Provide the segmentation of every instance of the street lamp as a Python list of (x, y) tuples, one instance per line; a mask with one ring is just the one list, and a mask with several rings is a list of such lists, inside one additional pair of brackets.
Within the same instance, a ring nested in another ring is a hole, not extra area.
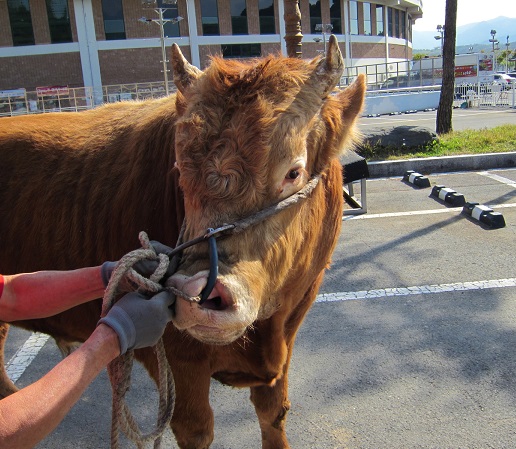
[(434, 36), (434, 37), (436, 40), (440, 40), (440, 45), (441, 51), (440, 55), (442, 58), (443, 54), (443, 47), (444, 31), (444, 27), (441, 25), (437, 25), (437, 31), (439, 34)]
[(497, 30), (492, 29), (490, 32), (492, 38), (488, 41), (492, 43), (492, 50), (494, 54), (495, 48), (495, 44), (499, 43), (498, 42), (498, 41), (495, 37), (497, 32), (495, 31)]
[[(160, 39), (162, 55), (163, 71), (164, 75), (165, 91), (166, 95), (169, 96), (168, 73), (167, 65), (168, 61), (166, 56), (165, 39), (164, 26), (168, 23), (174, 24), (184, 19), (180, 15), (175, 18), (164, 18), (164, 12), (172, 8), (162, 7), (157, 7), (157, 0), (142, 0), (142, 6), (152, 8), (158, 14), (158, 18), (151, 18), (141, 17), (138, 21), (148, 24), (152, 22), (158, 24), (160, 28)], [(177, 3), (177, 0), (162, 0), (162, 4), (173, 4)]]
[(315, 27), (315, 31), (319, 31), (322, 32), (324, 45), (324, 55), (326, 55), (326, 34), (331, 34), (331, 32), (333, 28), (332, 24), (316, 24)]
[(495, 44), (498, 44), (498, 40), (495, 37), (497, 32), (495, 31), (497, 30), (492, 29), (490, 32), (492, 38), (488, 41), (492, 43), (493, 61), (494, 69), (496, 72), (496, 56), (495, 52), (496, 48), (495, 49)]
[(509, 35), (507, 35), (506, 38), (506, 45), (505, 43), (506, 49), (506, 73), (510, 72), (509, 71), (508, 66), (508, 59), (510, 43), (509, 40)]

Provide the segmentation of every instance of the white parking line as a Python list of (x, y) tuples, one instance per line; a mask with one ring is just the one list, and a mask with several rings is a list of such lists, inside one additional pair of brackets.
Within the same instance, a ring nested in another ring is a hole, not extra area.
[[(445, 213), (450, 213), (452, 212), (457, 213), (462, 211), (462, 207), (456, 207), (452, 208), (448, 208), (425, 210), (410, 211), (400, 212), (386, 213), (372, 214), (368, 213), (363, 215), (351, 216), (344, 216), (342, 221), (355, 220), (365, 219), (384, 218), (395, 217), (408, 216), (425, 215)], [(498, 209), (508, 208), (512, 208), (516, 207), (516, 203), (507, 203), (503, 204), (495, 204), (485, 205), (495, 210)]]
[(490, 280), (441, 284), (426, 285), (420, 286), (402, 287), (357, 291), (330, 293), (321, 294), (317, 296), (316, 302), (329, 302), (353, 300), (361, 300), (383, 298), (404, 296), (432, 294), (457, 291), (477, 290), (481, 290), (497, 288), (516, 287), (516, 278), (508, 278), (506, 279)]
[(478, 172), (478, 174), (489, 178), (512, 187), (516, 189), (516, 182), (508, 178), (484, 171), (485, 172)]
[[(516, 287), (516, 278), (465, 282), (404, 287), (396, 287), (379, 289), (329, 293), (317, 294), (316, 303), (356, 300), (361, 300), (418, 295), (422, 295), (456, 291), (481, 290), (499, 288)], [(9, 377), (14, 383), (18, 380), (28, 367), (49, 338), (47, 334), (33, 333), (11, 359), (7, 364), (6, 370)]]
[(38, 353), (48, 340), (49, 336), (41, 333), (33, 333), (18, 350), (6, 365), (6, 371), (8, 376), (14, 383), (19, 379), (26, 369), (31, 363)]

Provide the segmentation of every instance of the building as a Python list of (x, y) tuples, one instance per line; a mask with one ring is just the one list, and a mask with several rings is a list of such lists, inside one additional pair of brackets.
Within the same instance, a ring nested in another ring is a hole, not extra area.
[[(284, 3), (291, 0), (160, 0), (156, 4), (151, 0), (0, 0), (0, 91), (23, 88), (29, 91), (44, 86), (93, 87), (96, 91), (102, 86), (157, 81), (163, 80), (161, 25), (157, 23), (160, 7), (164, 18), (164, 43), (168, 49), (174, 42), (180, 46), (185, 56), (195, 65), (202, 68), (207, 64), (210, 55), (221, 54), (228, 58), (260, 56), (281, 51), (286, 54), (285, 39)], [(412, 55), (412, 25), (416, 19), (422, 17), (422, 0), (378, 0), (371, 2), (348, 0), (300, 0), (302, 43), (302, 58), (310, 58), (324, 51), (327, 35), (319, 30), (330, 31), (337, 36), (347, 66), (394, 62), (410, 59)]]

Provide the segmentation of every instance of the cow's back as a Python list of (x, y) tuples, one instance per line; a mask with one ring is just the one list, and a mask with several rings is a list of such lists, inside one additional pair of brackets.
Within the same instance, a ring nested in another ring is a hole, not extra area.
[[(173, 98), (139, 103), (128, 102), (80, 113), (63, 113), (2, 119), (0, 123), (0, 258), (0, 274), (53, 269), (70, 269), (99, 264), (106, 260), (116, 260), (128, 251), (139, 247), (138, 233), (143, 230), (152, 238), (174, 246), (182, 218), (182, 202), (177, 200), (177, 175), (172, 168), (175, 160), (173, 147), (175, 112)], [(59, 336), (73, 325), (82, 339), (89, 334), (99, 317), (100, 305), (82, 306), (83, 313), (70, 312), (49, 320), (31, 322), (29, 327)]]

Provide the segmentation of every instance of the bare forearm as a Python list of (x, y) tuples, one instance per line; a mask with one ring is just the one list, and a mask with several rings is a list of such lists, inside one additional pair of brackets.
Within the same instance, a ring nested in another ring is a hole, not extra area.
[(104, 292), (104, 286), (100, 273), (100, 267), (89, 267), (76, 270), (66, 271), (43, 271), (32, 273), (27, 273), (10, 276), (5, 276), (6, 281), (5, 290), (0, 300), (2, 307), (0, 307), (0, 319), (4, 321), (15, 321), (21, 319), (41, 318), (59, 313), (72, 307), (103, 296)]
[(120, 349), (117, 335), (110, 327), (100, 324), (87, 341), (77, 350), (62, 361), (41, 379), (33, 384), (0, 401), (0, 447), (27, 448), (31, 448), (53, 430), (61, 421), (102, 369), (119, 354)]

